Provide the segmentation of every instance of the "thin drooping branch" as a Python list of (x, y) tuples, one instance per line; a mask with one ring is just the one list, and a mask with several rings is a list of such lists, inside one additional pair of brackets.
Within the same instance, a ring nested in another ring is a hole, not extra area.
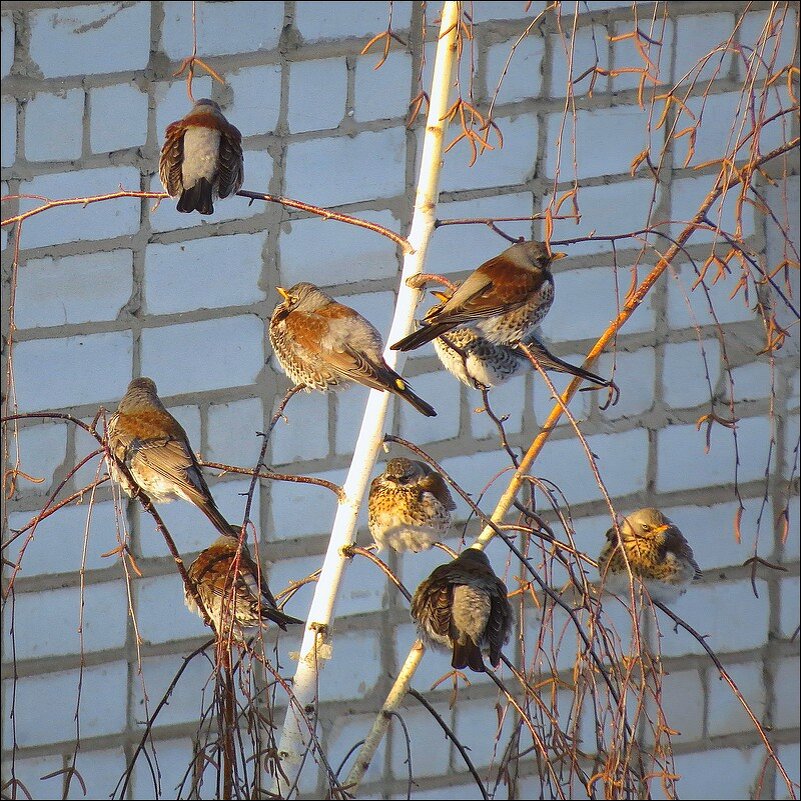
[[(319, 668), (330, 648), (330, 628), (334, 615), (334, 604), (347, 561), (343, 551), (353, 542), (358, 514), (381, 443), (390, 393), (371, 390), (344, 487), (345, 498), (339, 503), (320, 576), (311, 605), (294, 680), (295, 695), (303, 708), (314, 704), (319, 680)], [(407, 285), (406, 280), (422, 271), (429, 241), (434, 229), (444, 138), (447, 127), (447, 112), (457, 41), (460, 4), (451, 0), (443, 6), (426, 129), (421, 157), (414, 211), (408, 240), (414, 251), (404, 257), (397, 299), (384, 357), (390, 367), (401, 369), (401, 355), (387, 346), (410, 332), (420, 292)], [(308, 746), (307, 739), (293, 709), (288, 707), (278, 749), (288, 781), (276, 775), (271, 791), (284, 797), (287, 789), (296, 785)]]

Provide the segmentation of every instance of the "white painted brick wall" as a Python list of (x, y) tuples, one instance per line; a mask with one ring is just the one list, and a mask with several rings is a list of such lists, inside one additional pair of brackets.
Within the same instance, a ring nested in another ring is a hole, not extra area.
[[(393, 244), (369, 231), (242, 198), (227, 198), (209, 219), (177, 213), (174, 201), (127, 199), (52, 210), (24, 222), (16, 279), (13, 371), (18, 411), (74, 411), (88, 423), (101, 403), (112, 411), (133, 375), (150, 375), (202, 459), (252, 467), (273, 410), (289, 384), (266, 342), (266, 322), (279, 298), (275, 288), (310, 279), (364, 315), (387, 336), (401, 262)], [(797, 320), (780, 308), (779, 318), (794, 333), (770, 370), (753, 287), (731, 299), (740, 268), (716, 279), (714, 266), (692, 290), (716, 233), (698, 230), (677, 262), (658, 283), (593, 370), (614, 377), (622, 392), (618, 405), (601, 411), (604, 391), (580, 394), (570, 403), (619, 512), (656, 503), (683, 529), (705, 574), (673, 607), (715, 647), (760, 719), (772, 724), (786, 768), (798, 780), (799, 711), (782, 700), (798, 693), (799, 544), (797, 475), (791, 473), (798, 434)], [(768, 18), (768, 6), (668, 7), (605, 2), (550, 13), (520, 38), (546, 3), (478, 2), (471, 9), (476, 35), (459, 72), (464, 89), (472, 62), (477, 70), (472, 101), (485, 113), (513, 43), (520, 41), (497, 99), (495, 119), (505, 138), (470, 166), (470, 147), (462, 140), (444, 156), (440, 219), (538, 215), (577, 181), (581, 220), (554, 220), (553, 240), (623, 233), (657, 222), (677, 235), (712, 185), (714, 168), (691, 169), (721, 155), (733, 125), (751, 125), (735, 83)], [(147, 716), (189, 651), (209, 633), (186, 607), (173, 561), (148, 515), (106, 486), (46, 519), (3, 552), (13, 562), (26, 546), (15, 589), (17, 775), (36, 798), (59, 797), (64, 777), (40, 778), (66, 767), (74, 746), (80, 640), (77, 627), (83, 597), (82, 745), (76, 765), (92, 798), (110, 794)], [(425, 91), (433, 65), (435, 8), (429, 5), (426, 44), (418, 4), (393, 3), (393, 48), (380, 70), (381, 41), (364, 57), (358, 53), (388, 23), (388, 3), (197, 3), (198, 54), (226, 79), (223, 87), (197, 67), (193, 96), (214, 97), (245, 138), (245, 188), (332, 206), (407, 233), (422, 127), (405, 128), (423, 51)], [(38, 3), (5, 5), (2, 16), (2, 193), (81, 198), (124, 189), (159, 191), (158, 152), (165, 127), (190, 109), (185, 83), (171, 75), (192, 50), (191, 3), (63, 5)], [(659, 613), (659, 642), (665, 674), (662, 700), (672, 729), (681, 798), (749, 797), (764, 765), (758, 736), (697, 642)], [(370, 561), (358, 556), (347, 567), (337, 605), (332, 657), (321, 674), (320, 731), (334, 767), (365, 731), (417, 633), (403, 603)], [(430, 345), (410, 354), (402, 373), (439, 414), (429, 420), (393, 397), (385, 428), (426, 448), (487, 512), (507, 485), (509, 464), (479, 395), (442, 371)], [(634, 239), (559, 244), (571, 257), (555, 265), (556, 300), (542, 330), (554, 353), (577, 364), (625, 301), (635, 263), (640, 281), (658, 256)], [(274, 593), (319, 568), (337, 505), (331, 491), (306, 484), (261, 481), (251, 511), (261, 561)], [(343, 482), (368, 392), (355, 386), (335, 395), (299, 394), (273, 432), (266, 462), (271, 469)], [(731, 37), (745, 49), (714, 54), (686, 103), (701, 121), (690, 168), (683, 169), (689, 137), (675, 139), (657, 189), (644, 165), (631, 177), (630, 160), (648, 145), (655, 158), (669, 133), (647, 81), (641, 109), (634, 72), (576, 80), (596, 62), (603, 71), (644, 65), (632, 39), (609, 40), (638, 28), (659, 43), (640, 42), (658, 68), (659, 93), (683, 77), (699, 56)], [(18, 480), (2, 540), (36, 516), (57, 481), (98, 442), (67, 424), (32, 420), (19, 425), (20, 469), (44, 482)], [(565, 491), (580, 548), (597, 557), (611, 520), (574, 431), (564, 418), (531, 470)], [(413, 682), (455, 728), (479, 766), (497, 765), (495, 690), (486, 676), (476, 676), (451, 709), (449, 684), (430, 690), (449, 668), (447, 654), (427, 652)], [(211, 699), (209, 662), (192, 661), (155, 728), (162, 797), (173, 797), (188, 767), (201, 707)], [(477, 798), (462, 762), (424, 708), (409, 698), (401, 712), (412, 733), (414, 798)], [(514, 448), (526, 448), (555, 404), (541, 378), (529, 371), (490, 393)], [(486, 225), (439, 226), (431, 242), (425, 268), (459, 279), (506, 246)], [(699, 340), (706, 351), (717, 412), (728, 418), (731, 391), (715, 323), (723, 325), (734, 384), (743, 539), (735, 538), (733, 431), (715, 425), (709, 455), (695, 419), (710, 410)], [(402, 731), (395, 723), (365, 779), (371, 797), (405, 798), (408, 768)], [(214, 535), (199, 509), (178, 501), (158, 507), (187, 564)], [(786, 256), (774, 223), (746, 205), (743, 235), (761, 265), (772, 268)], [(216, 500), (231, 521), (241, 521), (249, 478), (205, 471)], [(775, 71), (794, 56), (797, 13), (775, 13), (766, 57)], [(411, 591), (446, 557), (437, 552), (382, 555)], [(546, 618), (560, 642), (554, 661), (567, 681), (582, 646), (562, 609)], [(798, 177), (761, 189), (780, 221), (798, 217)], [(136, 649), (120, 556), (112, 553), (125, 533), (143, 576), (129, 578), (141, 644)], [(632, 620), (624, 603), (604, 595), (601, 618), (629, 648)], [(292, 631), (277, 638), (282, 675), (291, 676), (300, 638)], [(9, 605), (3, 619), (4, 709), (12, 696)], [(512, 590), (520, 573), (497, 542), (488, 555)], [(140, 759), (129, 798), (155, 798), (151, 771)], [(451, 547), (479, 531), (458, 498)], [(777, 120), (760, 135), (763, 153), (796, 134)], [(522, 761), (519, 798), (541, 794), (533, 761)], [(784, 543), (775, 527), (791, 475), (790, 534)], [(746, 561), (755, 554), (788, 568), (786, 573), (758, 567), (755, 598)], [(541, 222), (499, 222), (509, 236), (542, 236)], [(307, 584), (288, 603), (288, 613), (304, 617), (314, 590)], [(529, 645), (541, 634), (542, 613), (530, 608), (523, 626)], [(793, 103), (779, 80), (765, 107), (769, 114)], [(309, 798), (326, 791), (322, 776), (310, 770), (300, 785)], [(595, 750), (594, 722), (585, 709), (581, 722), (582, 749)], [(536, 550), (532, 559), (556, 587), (565, 577)], [(96, 478), (97, 456), (66, 487), (71, 492)], [(12, 276), (9, 226), (2, 231), (4, 283)], [(3, 203), (3, 217), (35, 207), (41, 199)], [(562, 125), (568, 75), (577, 106)], [(365, 509), (359, 511), (357, 542), (370, 544)], [(719, 219), (733, 232), (736, 204), (728, 200)], [(208, 766), (201, 797), (215, 796), (214, 768)], [(4, 780), (11, 731), (4, 716)], [(391, 446), (372, 474), (403, 449)], [(576, 42), (572, 68), (565, 57), (570, 38)], [(564, 690), (559, 713), (565, 715), (572, 695)], [(75, 779), (67, 797), (84, 797)], [(770, 434), (779, 438), (768, 466)], [(89, 575), (82, 597), (78, 572)], [(760, 65), (755, 87), (769, 76)], [(570, 379), (553, 374), (560, 390)]]

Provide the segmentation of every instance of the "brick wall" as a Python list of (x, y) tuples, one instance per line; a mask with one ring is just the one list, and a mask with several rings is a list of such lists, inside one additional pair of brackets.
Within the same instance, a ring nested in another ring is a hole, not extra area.
[[(3, 332), (8, 333), (8, 298), (15, 289), (13, 375), (19, 412), (64, 411), (90, 421), (100, 405), (113, 410), (131, 377), (148, 374), (204, 459), (246, 466), (256, 463), (262, 431), (287, 386), (264, 337), (278, 286), (311, 279), (388, 331), (400, 261), (392, 242), (368, 231), (237, 198), (219, 202), (212, 218), (177, 214), (173, 203), (126, 198), (50, 210), (24, 222), (17, 269), (7, 228), (3, 228)], [(571, 403), (618, 510), (656, 504), (681, 525), (706, 575), (676, 606), (677, 612), (709, 639), (771, 735), (789, 773), (799, 781), (798, 327), (773, 362), (763, 354), (764, 332), (752, 295), (731, 298), (737, 274), (691, 292), (696, 275), (686, 257), (662, 277), (596, 368), (621, 385), (621, 403), (601, 411), (592, 392)], [(456, 147), (445, 157), (439, 218), (526, 216), (578, 183), (581, 221), (556, 220), (553, 239), (621, 233), (669, 219), (675, 236), (710, 188), (717, 168), (697, 166), (722, 155), (740, 102), (746, 50), (721, 52), (704, 66), (689, 108), (702, 119), (689, 165), (688, 136), (667, 143), (659, 104), (638, 106), (637, 75), (613, 71), (643, 63), (630, 39), (612, 40), (637, 25), (661, 43), (647, 45), (662, 89), (683, 81), (698, 59), (722, 41), (754, 47), (771, 10), (770, 3), (588, 3), (550, 14), (518, 45), (494, 110), (505, 143), (470, 166), (466, 146)], [(148, 516), (135, 506), (119, 509), (106, 486), (91, 501), (66, 508), (39, 524), (3, 616), (3, 778), (10, 777), (13, 702), (17, 776), (37, 799), (60, 794), (68, 764), (76, 742), (77, 687), (81, 685), (79, 771), (92, 798), (110, 794), (141, 736), (142, 723), (186, 656), (206, 636), (201, 621), (186, 610), (174, 565)], [(409, 102), (417, 95), (422, 16), (418, 4), (394, 2), (392, 24), (402, 39), (378, 71), (376, 53), (358, 56), (367, 39), (386, 28), (388, 4), (345, 2), (198, 2), (198, 54), (226, 78), (225, 87), (198, 76), (194, 97), (214, 96), (244, 136), (246, 187), (338, 208), (405, 233), (410, 220), (421, 129), (405, 127)], [(192, 46), (191, 3), (4, 3), (2, 14), (2, 194), (82, 198), (125, 189), (160, 191), (156, 165), (164, 127), (188, 109), (184, 83), (171, 77)], [(662, 625), (666, 706), (683, 798), (750, 797), (763, 773), (764, 748), (738, 703), (696, 641)], [(348, 569), (340, 597), (333, 658), (321, 677), (321, 728), (334, 767), (364, 734), (414, 636), (406, 610), (371, 564), (357, 559)], [(479, 397), (442, 371), (429, 345), (409, 359), (404, 373), (440, 413), (429, 421), (401, 404), (387, 428), (427, 449), (474, 496), (508, 462)], [(579, 360), (617, 313), (641, 248), (633, 239), (569, 244), (556, 272), (557, 298), (542, 328), (558, 355)], [(271, 440), (268, 461), (276, 470), (343, 480), (368, 392), (360, 386), (335, 396), (297, 395)], [(316, 486), (264, 482), (253, 510), (274, 591), (318, 568), (336, 507), (332, 494)], [(64, 422), (30, 419), (9, 430), (12, 455), (19, 446), (22, 470), (42, 483), (18, 479), (2, 537), (26, 524), (76, 463), (96, 447), (91, 437)], [(560, 486), (570, 504), (579, 546), (597, 555), (610, 518), (570, 424), (559, 425), (534, 470)], [(472, 798), (477, 790), (427, 712), (412, 702), (402, 712), (410, 728), (415, 798)], [(170, 799), (188, 764), (210, 665), (196, 660), (183, 676), (155, 731), (163, 794)], [(544, 3), (475, 2), (475, 100), (485, 110), (513, 45)], [(478, 679), (449, 710), (447, 686), (429, 694), (483, 770), (499, 761), (494, 738), (496, 690)], [(528, 373), (491, 392), (514, 446), (526, 446), (554, 404), (539, 378)], [(472, 268), (505, 246), (485, 225), (439, 227), (431, 243), (427, 270), (446, 274)], [(395, 727), (367, 775), (364, 797), (403, 796), (408, 768), (401, 733)], [(207, 521), (188, 503), (159, 507), (187, 561), (210, 542)], [(798, 152), (761, 189), (778, 220), (798, 220)], [(772, 219), (750, 205), (742, 215), (745, 242), (771, 267), (781, 262), (781, 241)], [(796, 9), (774, 9), (776, 65), (791, 61), (798, 34)], [(737, 442), (728, 428), (714, 426), (709, 453), (695, 420), (734, 393)], [(224, 515), (241, 520), (246, 478), (230, 474), (210, 482)], [(390, 559), (411, 589), (442, 557), (438, 552)], [(575, 21), (573, 79), (596, 62), (608, 73), (574, 82), (576, 113), (565, 114), (567, 51)], [(761, 133), (763, 153), (798, 135), (798, 114), (776, 119)], [(143, 577), (126, 577), (113, 549), (125, 524)], [(659, 184), (630, 163), (647, 146), (666, 155)], [(443, 657), (427, 653), (414, 684), (424, 691), (447, 669)], [(129, 798), (154, 797), (150, 768), (139, 760)], [(703, 264), (716, 235), (697, 231), (686, 253)], [(76, 490), (96, 476), (97, 457), (71, 477), (64, 491)], [(788, 792), (768, 765), (761, 797), (785, 797)], [(536, 766), (522, 763), (519, 798), (536, 792)], [(735, 474), (745, 507), (739, 543), (733, 534)], [(744, 561), (756, 553), (785, 571), (758, 568), (754, 585)], [(511, 235), (542, 235), (541, 223), (502, 223)], [(41, 202), (15, 198), (3, 204), (3, 219)], [(734, 232), (733, 202), (709, 215)], [(301, 616), (312, 595), (305, 587), (287, 609)], [(780, 83), (768, 113), (793, 104)], [(778, 518), (789, 498), (791, 526), (785, 540)], [(434, 55), (429, 43), (422, 85), (427, 89)], [(481, 502), (488, 511), (501, 488), (497, 481)], [(312, 795), (324, 786), (316, 775), (303, 780)], [(297, 648), (296, 636), (282, 636), (282, 653)], [(494, 546), (489, 552), (500, 573), (504, 554)], [(358, 542), (370, 542), (363, 518)], [(17, 560), (19, 541), (3, 555)], [(68, 797), (83, 797), (74, 781)]]

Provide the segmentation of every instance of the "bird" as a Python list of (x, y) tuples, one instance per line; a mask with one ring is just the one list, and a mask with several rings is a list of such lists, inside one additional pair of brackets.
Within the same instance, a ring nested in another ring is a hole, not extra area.
[(551, 252), (545, 243), (532, 240), (517, 243), (475, 269), (448, 298), (428, 312), (419, 329), (391, 345), (391, 349), (405, 351), (413, 350), (458, 326), (468, 325), (476, 330), (489, 342), (496, 345), (512, 345), (521, 340), (545, 317), (554, 299), (554, 284), (550, 266), (553, 261), (565, 257), (565, 253)]
[[(263, 627), (271, 620), (285, 631), (288, 624), (298, 624), (304, 622), (285, 614), (279, 609), (262, 573), (253, 559), (245, 543), (240, 544), (238, 528), (232, 526), (227, 534), (219, 537), (208, 547), (202, 551), (189, 567), (188, 574), (219, 636), (224, 637), (231, 630), (234, 641), (243, 642), (246, 630)], [(185, 587), (184, 592), (186, 607), (203, 618), (203, 614), (191, 592)], [(238, 552), (239, 556), (238, 566), (234, 564)]]
[(598, 567), (604, 588), (609, 592), (627, 594), (630, 589), (629, 567), (632, 575), (642, 580), (652, 599), (664, 603), (672, 603), (685, 593), (690, 583), (701, 576), (700, 568), (696, 561), (691, 547), (677, 526), (658, 509), (649, 507), (637, 510), (626, 517), (619, 523), (620, 542), (614, 526), (606, 532), (606, 541), (600, 553)]
[(456, 506), (442, 475), (423, 462), (402, 458), (392, 458), (386, 465), (383, 473), (371, 482), (368, 503), (368, 528), (380, 550), (388, 546), (397, 552), (427, 550), (448, 531), (451, 521), (451, 512)]
[[(108, 425), (108, 445), (113, 456), (127, 467), (137, 486), (156, 502), (165, 502), (178, 498), (191, 502), (202, 511), (222, 535), (230, 533), (230, 527), (215, 503), (184, 429), (164, 406), (158, 396), (156, 384), (151, 378), (141, 377), (131, 381)], [(135, 495), (135, 488), (111, 459), (110, 473), (129, 496)]]
[[(433, 346), (443, 366), (462, 383), (472, 388), (488, 388), (499, 386), (531, 364), (526, 355), (516, 346), (493, 344), (469, 326), (459, 326), (434, 339)], [(534, 333), (529, 333), (522, 341), (536, 357), (543, 369), (579, 376), (598, 386), (609, 386), (609, 382), (590, 372), (566, 362), (553, 355)]]
[(271, 345), (282, 369), (295, 384), (322, 391), (335, 390), (354, 382), (375, 389), (391, 392), (401, 397), (426, 416), (436, 416), (436, 411), (413, 392), (409, 384), (387, 365), (382, 356), (383, 344), (381, 336), (372, 324), (352, 308), (337, 302), (315, 285), (307, 282), (299, 282), (289, 289), (278, 287), (277, 291), (285, 299), (274, 309), (268, 328)]
[(476, 672), (487, 672), (481, 653), (487, 654), (491, 665), (495, 667), (499, 666), (501, 649), (509, 638), (513, 622), (513, 612), (507, 597), (507, 587), (495, 574), (486, 555), (480, 550), (472, 547), (466, 549), (451, 562), (438, 566), (417, 588), (411, 601), (411, 616), (417, 622), (420, 635), (427, 644), (452, 651), (452, 667), (458, 671), (467, 667)]
[(172, 198), (178, 197), (177, 211), (187, 213), (197, 210), (202, 215), (213, 214), (213, 198), (225, 198), (239, 190), (243, 181), (243, 156), (240, 131), (226, 119), (217, 103), (209, 99), (199, 99), (183, 118), (167, 126), (159, 162), (159, 176), (166, 192)]

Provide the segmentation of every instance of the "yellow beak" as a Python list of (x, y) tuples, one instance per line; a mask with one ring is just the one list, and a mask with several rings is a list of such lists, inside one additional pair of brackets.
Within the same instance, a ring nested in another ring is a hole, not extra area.
[(288, 291), (282, 287), (278, 286), (280, 287), (276, 287), (277, 292), (286, 300), (290, 300), (290, 295)]
[(551, 257), (552, 260), (558, 260), (563, 258), (567, 256), (568, 254), (564, 252), (552, 252)]
[(654, 533), (661, 533), (671, 528), (671, 524), (664, 524), (660, 526), (659, 526), (654, 529)]

